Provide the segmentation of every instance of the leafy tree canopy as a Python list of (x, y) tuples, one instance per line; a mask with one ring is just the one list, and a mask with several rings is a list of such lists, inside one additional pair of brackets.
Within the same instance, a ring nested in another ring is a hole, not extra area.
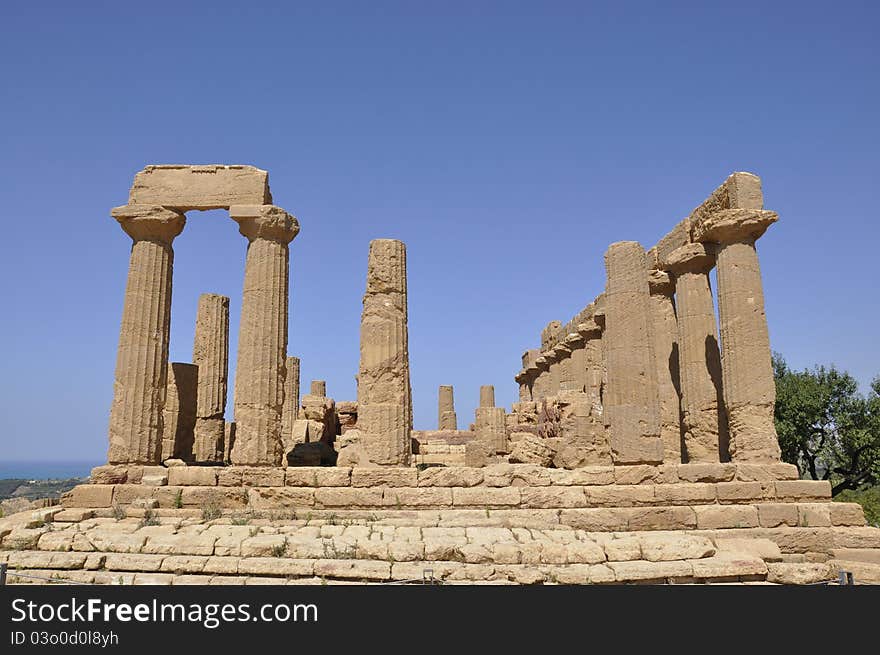
[(821, 366), (799, 372), (789, 369), (781, 354), (773, 353), (773, 365), (777, 392), (775, 422), (784, 461), (797, 465), (802, 476), (831, 481), (833, 496), (845, 490), (857, 490), (880, 484), (880, 375), (873, 380), (867, 396), (860, 394), (856, 380), (850, 375), (835, 368)]

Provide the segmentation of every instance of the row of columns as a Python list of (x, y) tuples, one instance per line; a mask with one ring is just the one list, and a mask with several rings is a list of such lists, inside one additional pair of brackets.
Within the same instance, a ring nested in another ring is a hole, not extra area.
[[(636, 242), (612, 243), (606, 254), (607, 286), (586, 322), (577, 324), (577, 332), (558, 336), (557, 343), (541, 351), (527, 351), (523, 357), (523, 369), (517, 377), (521, 401), (540, 400), (574, 388), (598, 398), (614, 463), (656, 463), (662, 461), (777, 461), (780, 455), (773, 419), (775, 391), (759, 264), (754, 242), (776, 219), (777, 214), (754, 207), (715, 211), (695, 222), (690, 242), (665, 255), (657, 268), (650, 270), (644, 249)], [(718, 269), (718, 326), (709, 275), (712, 268)]]
[[(110, 417), (108, 462), (154, 464), (163, 460), (164, 413), (167, 393), (173, 258), (172, 242), (185, 226), (185, 214), (159, 205), (128, 205), (112, 209), (112, 215), (133, 240), (125, 295)], [(230, 215), (239, 225), (239, 232), (248, 239), (235, 383), (235, 439), (229, 457), (234, 464), (280, 465), (288, 314), (289, 244), (300, 230), (297, 219), (274, 205), (237, 205), (229, 208)], [(222, 418), (225, 407), (228, 339), (221, 336), (228, 331), (228, 300), (218, 295), (200, 298), (193, 358), (199, 372), (193, 450), (196, 457), (210, 462), (219, 459), (227, 431)]]

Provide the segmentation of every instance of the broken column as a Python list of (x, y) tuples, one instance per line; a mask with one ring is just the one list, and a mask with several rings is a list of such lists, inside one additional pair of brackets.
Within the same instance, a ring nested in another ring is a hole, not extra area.
[(225, 431), (224, 417), (227, 395), (229, 331), (229, 297), (215, 294), (201, 294), (198, 303), (193, 351), (193, 361), (198, 367), (198, 388), (193, 450), (194, 461), (205, 462), (223, 462)]
[(172, 241), (184, 229), (185, 215), (160, 206), (146, 205), (128, 205), (112, 209), (111, 214), (133, 241), (122, 318), (115, 374), (113, 400), (110, 413), (108, 462), (113, 463), (131, 463), (156, 464), (160, 462), (162, 447), (162, 413), (166, 392), (172, 282), (173, 254)]
[(488, 445), (490, 453), (504, 453), (508, 452), (505, 410), (501, 407), (495, 407), (494, 386), (490, 385), (480, 386), (480, 404), (475, 413), (475, 422), (474, 426), (477, 439)]
[(197, 365), (185, 363), (173, 362), (168, 367), (166, 390), (166, 399), (163, 411), (162, 461), (173, 458), (191, 462), (194, 458), (194, 432), (197, 421), (197, 399), (200, 369)]
[(676, 310), (673, 300), (675, 285), (668, 273), (658, 270), (652, 270), (649, 275), (650, 305), (653, 331), (659, 405), (660, 434), (664, 447), (664, 463), (681, 463), (681, 428), (679, 392), (679, 364), (678, 329), (676, 321)]
[(454, 408), (453, 386), (449, 385), (441, 385), (439, 388), (438, 403), (438, 430), (457, 430), (457, 419)]
[(285, 364), (284, 403), (282, 411), (282, 441), (285, 451), (289, 451), (292, 438), (293, 426), (298, 417), (300, 401), (300, 360), (296, 357), (287, 357)]
[(376, 465), (409, 466), (411, 454), (411, 406), (407, 324), (406, 249), (402, 242), (389, 239), (379, 239), (370, 242), (366, 292), (364, 297), (360, 341), (360, 364), (358, 380), (358, 428), (362, 437), (362, 445), (369, 462)]
[(235, 443), (231, 453), (232, 463), (242, 465), (280, 465), (282, 456), (281, 417), (284, 394), (284, 362), (287, 346), (289, 263), (289, 244), (299, 231), (299, 224), (295, 218), (279, 207), (268, 205), (235, 205), (230, 208), (230, 216), (239, 223), (239, 232), (248, 239), (235, 384), (235, 416), (236, 428)]
[(603, 337), (607, 370), (607, 386), (604, 405), (604, 417), (614, 464), (660, 463), (663, 459), (664, 447), (660, 438), (659, 405), (649, 294), (648, 274), (644, 249), (635, 241), (613, 243), (606, 253), (607, 283), (605, 297), (605, 329)]
[(664, 267), (674, 275), (678, 330), (678, 346), (681, 392), (681, 419), (685, 462), (718, 462), (727, 458), (720, 455), (722, 449), (726, 453), (726, 431), (724, 427), (724, 407), (716, 321), (709, 274), (715, 263), (714, 254), (701, 243), (693, 243), (678, 248), (667, 256)]
[(327, 395), (326, 385), (326, 381), (322, 380), (312, 380), (310, 384), (310, 388), (309, 395), (315, 396), (326, 397)]
[(750, 194), (739, 194), (750, 198), (750, 202), (741, 202), (739, 206), (754, 207), (716, 211), (694, 225), (693, 235), (695, 240), (715, 244), (724, 403), (728, 418), (731, 459), (740, 462), (768, 462), (780, 460), (780, 451), (774, 421), (775, 389), (760, 270), (755, 242), (777, 218), (777, 213), (761, 209), (760, 182), (755, 176), (747, 176), (757, 188)]

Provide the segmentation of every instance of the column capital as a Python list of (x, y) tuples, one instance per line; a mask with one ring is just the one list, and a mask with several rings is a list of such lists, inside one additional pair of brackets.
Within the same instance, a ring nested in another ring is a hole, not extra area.
[(155, 241), (170, 245), (174, 238), (181, 233), (185, 224), (185, 217), (182, 213), (157, 205), (145, 205), (132, 204), (111, 208), (111, 216), (117, 220), (124, 231), (135, 241)]
[(536, 368), (540, 371), (545, 371), (549, 370), (550, 365), (551, 361), (549, 357), (549, 353), (543, 353), (535, 359), (535, 364)]
[(229, 208), (230, 217), (238, 223), (240, 233), (251, 241), (259, 238), (286, 244), (292, 241), (299, 234), (300, 227), (296, 218), (281, 208), (273, 205), (234, 205)]
[(686, 273), (708, 273), (715, 265), (715, 254), (712, 246), (701, 243), (691, 243), (680, 247), (670, 253), (662, 264), (664, 270), (675, 275), (680, 275)]
[(761, 236), (769, 226), (778, 220), (778, 213), (769, 210), (753, 209), (728, 209), (714, 212), (692, 225), (692, 237), (694, 241), (719, 243), (724, 244), (755, 240)]
[(675, 288), (674, 281), (668, 273), (660, 270), (650, 270), (648, 278), (650, 295), (656, 295), (673, 296)]

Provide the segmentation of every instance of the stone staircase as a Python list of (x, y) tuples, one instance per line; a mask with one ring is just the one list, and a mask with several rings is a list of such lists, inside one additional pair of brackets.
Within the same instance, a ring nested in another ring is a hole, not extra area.
[(788, 465), (700, 464), (584, 468), (570, 471), (507, 463), (484, 468), (432, 467), (426, 469), (187, 467), (97, 467), (89, 484), (78, 487), (64, 497), (62, 506), (0, 518), (0, 561), (8, 562), (11, 583), (39, 582), (16, 574), (100, 584), (291, 584), (440, 582), (473, 584), (750, 583), (817, 583), (835, 580), (839, 570), (853, 571), (857, 583), (880, 583), (880, 529), (866, 526), (860, 505), (831, 502), (828, 483), (797, 480), (795, 468)]

